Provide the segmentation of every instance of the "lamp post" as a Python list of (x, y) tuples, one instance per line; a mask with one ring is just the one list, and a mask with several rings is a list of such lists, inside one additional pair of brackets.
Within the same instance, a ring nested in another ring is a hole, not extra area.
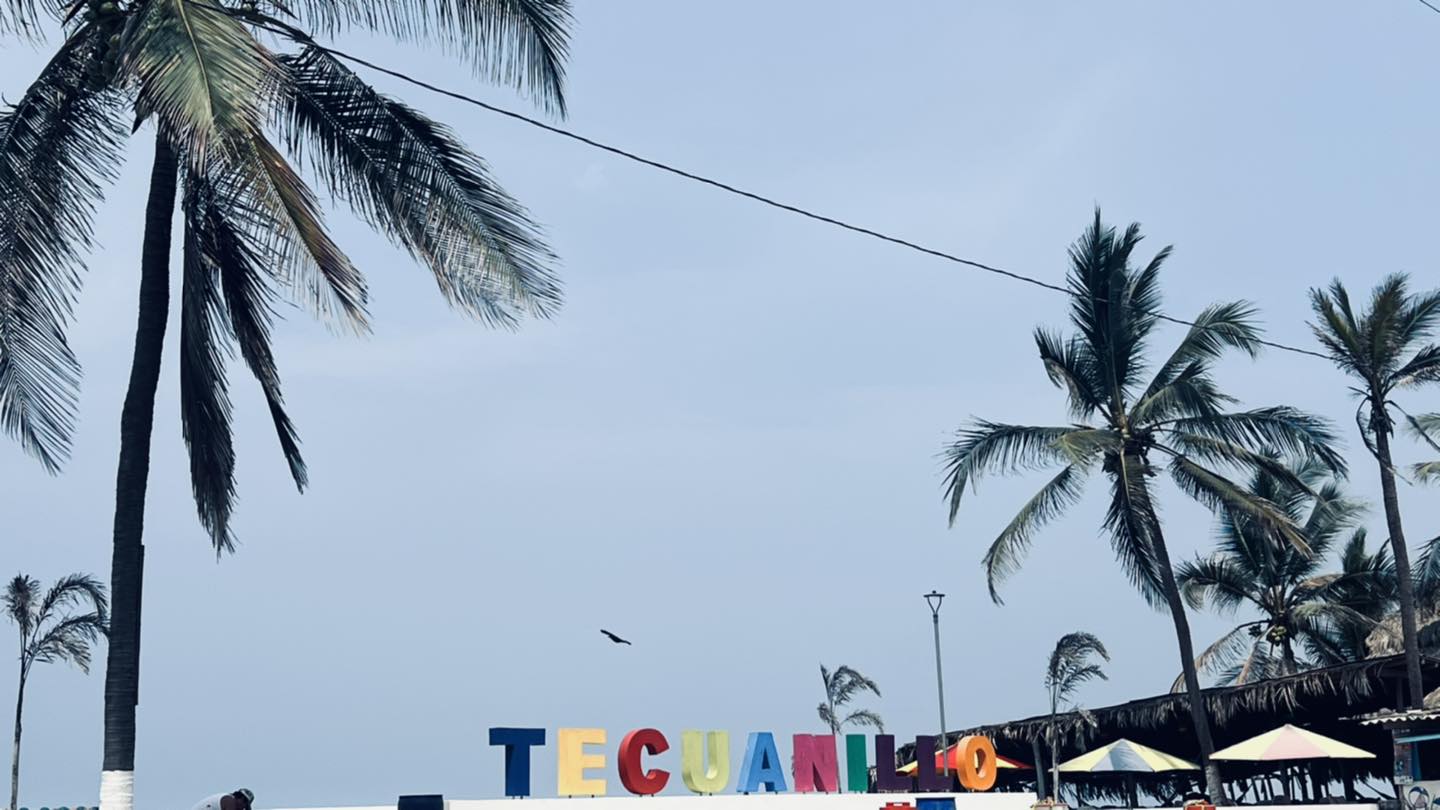
[(941, 661), (939, 621), (939, 611), (945, 594), (933, 590), (924, 597), (931, 610), (934, 630), (935, 656), (937, 675), (937, 685), (940, 719), (940, 754), (942, 765), (942, 772), (945, 779), (949, 780), (947, 733), (945, 718), (943, 680)]

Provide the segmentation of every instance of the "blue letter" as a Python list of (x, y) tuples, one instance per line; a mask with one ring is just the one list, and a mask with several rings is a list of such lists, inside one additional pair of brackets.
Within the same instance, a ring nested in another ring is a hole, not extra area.
[(762, 785), (771, 792), (783, 792), (787, 790), (784, 774), (780, 764), (775, 742), (772, 734), (768, 732), (753, 732), (749, 736), (738, 785), (738, 793), (760, 793)]
[(490, 728), (489, 733), (489, 742), (491, 746), (502, 745), (505, 749), (505, 796), (510, 797), (524, 797), (530, 795), (530, 747), (545, 745), (545, 729), (507, 728)]

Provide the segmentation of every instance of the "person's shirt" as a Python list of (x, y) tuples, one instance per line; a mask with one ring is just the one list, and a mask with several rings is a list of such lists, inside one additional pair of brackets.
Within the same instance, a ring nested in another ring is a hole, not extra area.
[(235, 803), (233, 797), (229, 794), (216, 794), (202, 800), (194, 806), (193, 810), (234, 810)]

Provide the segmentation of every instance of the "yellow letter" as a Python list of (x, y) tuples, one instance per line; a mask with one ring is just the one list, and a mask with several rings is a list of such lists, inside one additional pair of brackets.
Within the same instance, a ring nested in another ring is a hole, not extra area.
[(587, 745), (604, 745), (606, 741), (605, 729), (593, 728), (559, 728), (557, 732), (557, 792), (559, 796), (606, 796), (606, 778), (585, 779), (585, 770), (605, 768), (605, 756), (601, 754), (586, 754), (583, 747)]
[(683, 731), (682, 736), (682, 777), (688, 789), (697, 794), (717, 794), (724, 790), (729, 781), (728, 731), (711, 731), (702, 736), (700, 731)]

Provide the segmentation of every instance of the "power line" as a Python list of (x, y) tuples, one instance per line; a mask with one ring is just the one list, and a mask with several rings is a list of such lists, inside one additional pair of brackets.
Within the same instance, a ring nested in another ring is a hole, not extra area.
[(1438, 7), (1428, 0), (1417, 0), (1431, 10), (1440, 15), (1440, 7)]
[[(799, 207), (611, 145), (456, 91), (449, 90), (338, 49), (319, 44), (302, 32), (249, 19), (256, 26), (280, 35), (299, 40), (307, 46), (441, 95), (463, 102), (637, 163), (796, 215), (906, 248), (927, 255), (1074, 297), (1080, 297), (1074, 290), (1029, 276), (932, 248), (898, 237)], [(1259, 344), (1284, 351), (1329, 360), (1329, 356), (1320, 352), (1260, 338)], [(1180, 325), (1195, 327), (1195, 322), (1153, 311), (1148, 313), (1161, 320)]]

